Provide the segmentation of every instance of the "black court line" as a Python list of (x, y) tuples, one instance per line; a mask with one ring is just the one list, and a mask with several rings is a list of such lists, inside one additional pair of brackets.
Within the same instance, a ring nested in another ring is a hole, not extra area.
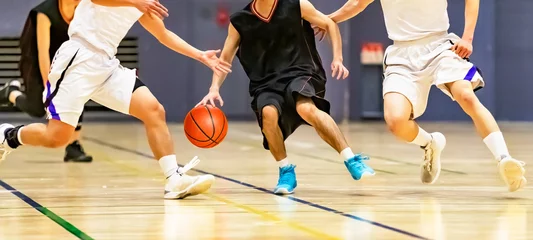
[[(23, 193), (19, 191), (5, 182), (0, 179), (0, 185), (7, 190), (9, 190), (12, 194), (16, 196), (35, 209), (71, 233), (78, 238), (84, 240), (94, 240), (92, 238), (82, 231), (70, 223), (53, 212), (47, 208), (38, 203)], [(29, 225), (28, 228), (32, 228)]]
[[(315, 203), (298, 198), (293, 196), (285, 196), (287, 199), (316, 208), (322, 210), (339, 215), (355, 220), (366, 223), (401, 234), (414, 238), (419, 239), (429, 240), (430, 239), (416, 234), (390, 226), (377, 222), (376, 222), (360, 217), (331, 208)], [(153, 160), (154, 158), (152, 155), (106, 142), (98, 139), (84, 136), (83, 139), (90, 141), (96, 144), (108, 147), (114, 149), (145, 157)], [(193, 170), (202, 174), (209, 174), (222, 179), (247, 187), (272, 195), (279, 196), (272, 191), (267, 189), (234, 179), (195, 168), (191, 170)]]

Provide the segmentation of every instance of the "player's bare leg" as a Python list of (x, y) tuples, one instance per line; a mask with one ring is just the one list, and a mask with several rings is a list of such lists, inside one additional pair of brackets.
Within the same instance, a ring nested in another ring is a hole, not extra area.
[(413, 109), (410, 101), (402, 94), (395, 92), (385, 93), (384, 100), (385, 120), (390, 131), (397, 137), (402, 140), (419, 146), (425, 151), (424, 160), (421, 166), (421, 179), (423, 183), (430, 184), (434, 183), (440, 175), (441, 167), (440, 155), (446, 144), (446, 140), (443, 134), (436, 132), (430, 134), (420, 127), (411, 117)]
[(39, 146), (49, 148), (59, 148), (67, 145), (74, 131), (74, 127), (60, 121), (54, 119), (50, 119), (48, 124), (36, 123), (23, 126), (23, 125), (15, 127), (10, 124), (0, 124), (0, 161), (5, 159), (8, 154), (22, 145)]
[(273, 105), (266, 105), (261, 111), (262, 127), (262, 131), (268, 143), (269, 149), (271, 153), (279, 165), (279, 177), (277, 185), (273, 192), (280, 194), (291, 194), (297, 186), (297, 182), (295, 172), (295, 165), (290, 164), (287, 156), (283, 134), (278, 124), (279, 118), (278, 110)]
[(354, 179), (359, 180), (365, 176), (370, 176), (375, 174), (374, 170), (365, 164), (363, 161), (369, 158), (360, 154), (355, 155), (348, 145), (344, 136), (331, 116), (325, 112), (318, 109), (312, 99), (307, 97), (298, 96), (296, 107), (298, 113), (305, 121), (313, 126), (320, 137), (339, 153), (343, 156), (345, 165)]
[(149, 144), (152, 151), (156, 159), (159, 159), (159, 163), (164, 174), (167, 178), (167, 182), (165, 186), (165, 198), (170, 199), (180, 199), (189, 196), (199, 194), (208, 190), (214, 181), (214, 177), (211, 175), (189, 176), (184, 173), (194, 167), (199, 161), (196, 157), (188, 164), (182, 168), (178, 167), (172, 138), (167, 125), (164, 107), (160, 104), (147, 87), (143, 86), (135, 90), (132, 96), (130, 107), (130, 114), (142, 121), (145, 127)]
[(483, 140), (497, 161), (499, 161), (499, 170), (502, 178), (508, 186), (508, 190), (512, 192), (521, 189), (526, 185), (527, 181), (524, 175), (525, 171), (524, 167), (525, 163), (514, 159), (510, 155), (504, 138), (495, 119), (485, 106), (480, 102), (474, 92), (470, 81), (462, 80), (456, 82), (445, 84), (461, 107), (472, 119), (479, 135), (483, 138)]
[[(46, 112), (42, 105), (43, 104), (35, 104), (29, 100), (25, 94), (20, 91), (21, 83), (17, 80), (12, 80), (5, 84), (0, 90), (0, 104), (10, 103), (14, 105), (21, 110), (26, 113), (33, 117), (41, 118), (45, 116)], [(64, 160), (66, 161), (87, 162), (92, 161), (92, 156), (85, 154), (83, 148), (79, 142), (78, 137), (80, 132), (77, 128), (73, 135), (71, 140), (66, 148)]]

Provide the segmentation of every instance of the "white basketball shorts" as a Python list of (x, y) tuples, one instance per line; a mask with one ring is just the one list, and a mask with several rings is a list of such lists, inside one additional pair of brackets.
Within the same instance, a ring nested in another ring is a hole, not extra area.
[(484, 82), (478, 68), (468, 61), (460, 57), (449, 49), (461, 39), (456, 34), (443, 32), (418, 40), (403, 42), (396, 42), (387, 48), (384, 57), (384, 72), (383, 95), (392, 92), (396, 92), (402, 94), (411, 102), (413, 109), (413, 119), (421, 116), (425, 111), (431, 86), (435, 85), (451, 98), (454, 99), (449, 90), (445, 84), (457, 81), (470, 81), (476, 91), (484, 86)]
[(81, 40), (75, 39), (64, 42), (56, 53), (52, 62), (48, 81), (43, 95), (43, 99), (47, 112), (47, 118), (52, 119), (59, 120), (72, 126), (76, 127), (84, 106), (90, 99), (102, 105), (114, 110), (125, 114), (129, 114), (129, 108), (133, 90), (136, 79), (136, 70), (124, 68), (116, 57), (110, 57), (103, 52), (93, 48)]

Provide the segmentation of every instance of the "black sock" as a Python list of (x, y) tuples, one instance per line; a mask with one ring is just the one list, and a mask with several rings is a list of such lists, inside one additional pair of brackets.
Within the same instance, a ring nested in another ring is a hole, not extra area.
[(5, 132), (5, 137), (8, 144), (12, 149), (16, 149), (18, 146), (22, 145), (18, 139), (18, 133), (21, 127), (22, 129), (23, 125), (21, 125), (14, 128), (10, 129)]
[(28, 114), (33, 117), (40, 118), (44, 117), (46, 114), (46, 112), (43, 105), (41, 104), (33, 104), (30, 102), (25, 94), (20, 94), (15, 100), (15, 106), (24, 112)]

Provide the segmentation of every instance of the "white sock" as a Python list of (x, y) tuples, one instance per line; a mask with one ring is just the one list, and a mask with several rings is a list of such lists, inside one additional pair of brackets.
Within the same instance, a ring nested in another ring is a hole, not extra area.
[(21, 132), (24, 127), (20, 127), (22, 128), (19, 128), (17, 134), (17, 138), (20, 144), (20, 145), (24, 145), (24, 143), (22, 141), (21, 136)]
[(288, 158), (285, 158), (285, 159), (278, 161), (279, 167), (282, 168), (289, 165), (289, 161)]
[(353, 158), (355, 155), (351, 149), (352, 148), (349, 147), (345, 148), (345, 149), (340, 152), (342, 153), (340, 153), (342, 157), (346, 160)]
[(423, 129), (419, 127), (419, 131), (418, 134), (415, 139), (411, 142), (409, 143), (415, 144), (422, 147), (427, 146), (428, 143), (432, 140), (432, 136), (427, 132)]
[(177, 172), (178, 168), (178, 167), (175, 154), (162, 157), (159, 161), (159, 164), (162, 170), (162, 171), (167, 178), (173, 175)]
[(508, 157), (510, 156), (506, 143), (503, 136), (502, 132), (493, 132), (483, 139), (484, 142), (491, 152), (495, 158), (495, 159), (500, 160), (503, 158)]

